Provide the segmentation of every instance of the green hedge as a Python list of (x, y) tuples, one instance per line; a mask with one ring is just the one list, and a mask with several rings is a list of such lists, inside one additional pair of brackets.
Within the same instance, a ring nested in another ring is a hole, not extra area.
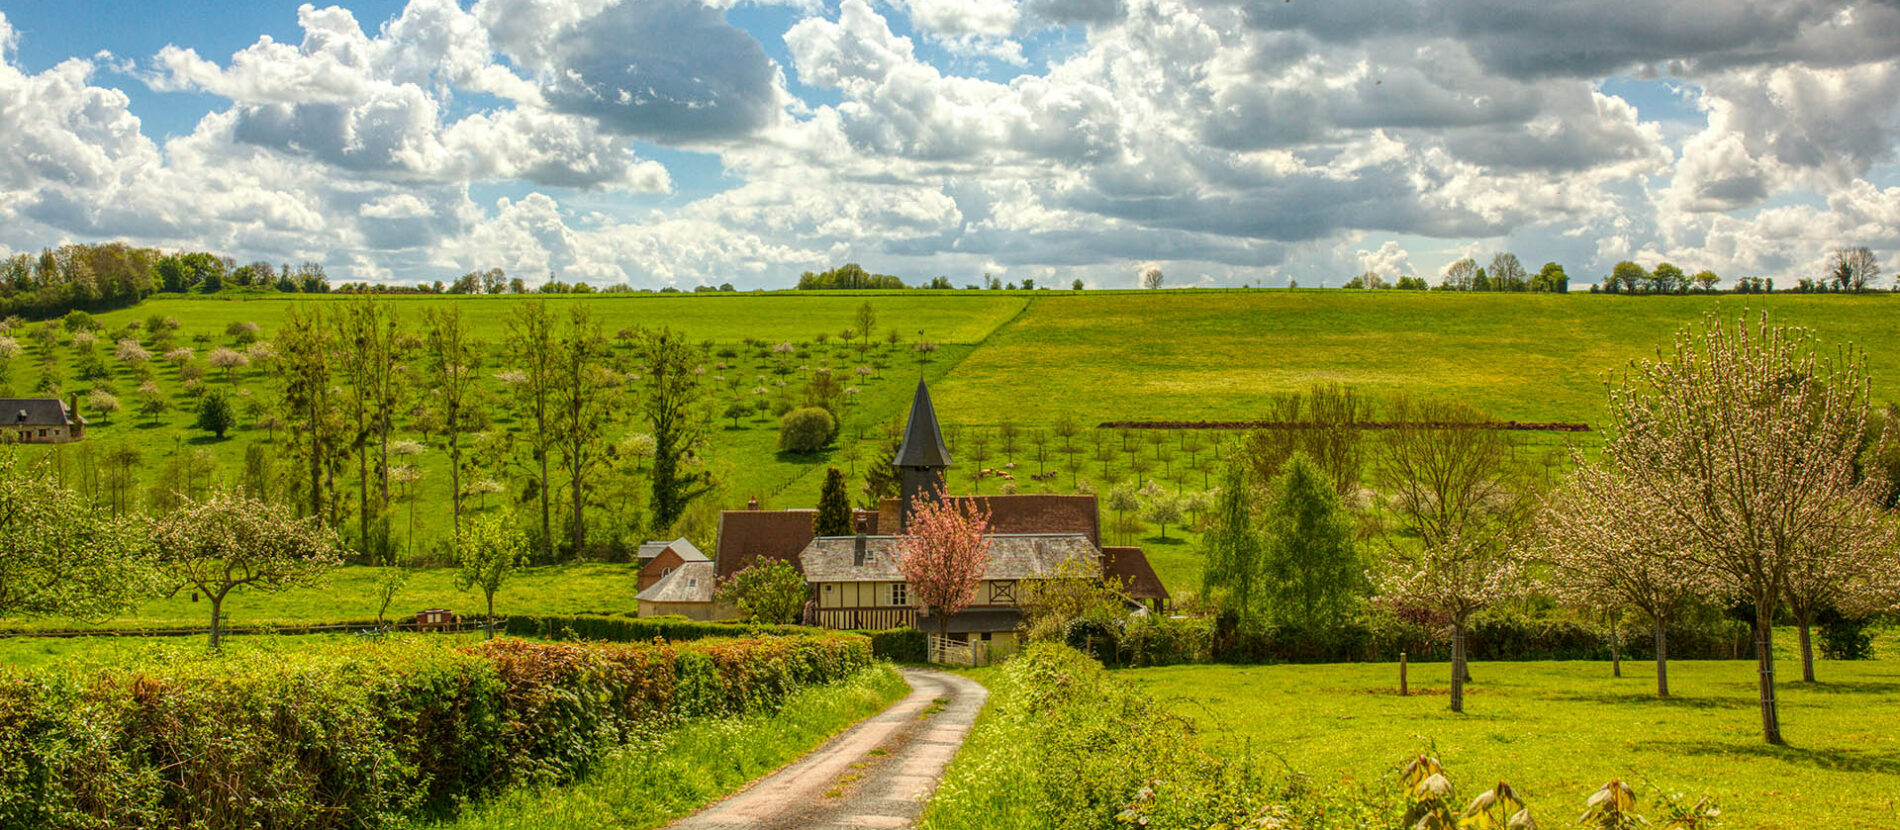
[(647, 642), (658, 638), (672, 643), (717, 637), (791, 636), (822, 633), (825, 629), (792, 625), (765, 625), (745, 623), (697, 621), (678, 616), (668, 616), (644, 618), (601, 615), (511, 615), (503, 623), (506, 633), (517, 636), (551, 640), (584, 640), (610, 642)]
[(924, 663), (928, 661), (926, 633), (913, 628), (898, 628), (879, 631), (864, 630), (853, 632), (870, 638), (874, 655), (880, 659), (901, 663)]
[(844, 679), (874, 663), (867, 637), (828, 635), (645, 645), (576, 645), (504, 640), (464, 647), (423, 639), (351, 644), (289, 660), (278, 654), (246, 655), (100, 673), (46, 672), (0, 677), (0, 827), (378, 828), (395, 826), (518, 783), (564, 780), (582, 771), (616, 744), (684, 717), (770, 711), (795, 689)]

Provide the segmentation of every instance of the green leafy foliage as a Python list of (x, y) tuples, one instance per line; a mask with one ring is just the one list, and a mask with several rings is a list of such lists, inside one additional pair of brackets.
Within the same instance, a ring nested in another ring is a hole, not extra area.
[(768, 624), (788, 624), (798, 620), (810, 592), (803, 577), (788, 560), (775, 560), (756, 562), (721, 581), (715, 595), (719, 602), (730, 603), (749, 619)]
[(818, 407), (799, 407), (788, 412), (781, 418), (778, 445), (780, 451), (798, 454), (810, 454), (818, 452), (830, 443), (836, 432), (836, 421), (830, 412)]

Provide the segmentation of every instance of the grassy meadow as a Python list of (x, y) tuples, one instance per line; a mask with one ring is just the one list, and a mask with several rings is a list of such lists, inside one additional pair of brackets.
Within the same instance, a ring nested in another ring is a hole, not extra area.
[(1184, 666), (1117, 671), (1195, 722), (1204, 740), (1220, 751), (1261, 755), (1323, 783), (1343, 781), (1379, 789), (1393, 787), (1392, 770), (1410, 754), (1435, 751), (1464, 800), (1504, 779), (1523, 794), (1541, 823), (1551, 827), (1581, 812), (1585, 799), (1612, 777), (1632, 782), (1646, 806), (1658, 790), (1718, 797), (1727, 827), (1766, 830), (1890, 828), (1900, 811), (1900, 643), (1891, 635), (1879, 644), (1884, 660), (1818, 663), (1818, 684), (1804, 684), (1788, 637), (1780, 638), (1780, 700), (1787, 747), (1761, 743), (1753, 661), (1671, 661), (1671, 700), (1655, 700), (1653, 664), (1626, 662), (1623, 679), (1612, 678), (1606, 662), (1475, 663), (1464, 716), (1447, 711), (1445, 664), (1414, 665), (1411, 697), (1397, 695), (1397, 664)]

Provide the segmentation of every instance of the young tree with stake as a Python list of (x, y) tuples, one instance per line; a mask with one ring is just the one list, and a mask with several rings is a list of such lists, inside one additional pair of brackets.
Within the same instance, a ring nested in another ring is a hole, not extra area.
[(1377, 473), (1406, 539), (1387, 538), (1390, 558), (1382, 594), (1441, 612), (1451, 620), (1452, 650), (1450, 709), (1462, 713), (1466, 678), (1466, 632), (1472, 614), (1521, 590), (1520, 562), (1511, 550), (1511, 541), (1529, 512), (1528, 489), (1512, 463), (1512, 445), (1506, 431), (1485, 428), (1490, 421), (1473, 409), (1458, 403), (1401, 399), (1392, 406), (1391, 417), (1401, 426), (1386, 432), (1386, 448)]

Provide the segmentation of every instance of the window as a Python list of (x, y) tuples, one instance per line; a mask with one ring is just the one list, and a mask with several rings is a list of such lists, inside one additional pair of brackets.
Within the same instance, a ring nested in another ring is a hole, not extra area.
[(907, 587), (906, 583), (899, 583), (892, 583), (890, 587), (891, 604), (897, 606), (909, 606)]
[(1015, 602), (1014, 591), (1016, 584), (1014, 580), (1002, 580), (989, 583), (991, 587), (990, 593), (992, 602)]

